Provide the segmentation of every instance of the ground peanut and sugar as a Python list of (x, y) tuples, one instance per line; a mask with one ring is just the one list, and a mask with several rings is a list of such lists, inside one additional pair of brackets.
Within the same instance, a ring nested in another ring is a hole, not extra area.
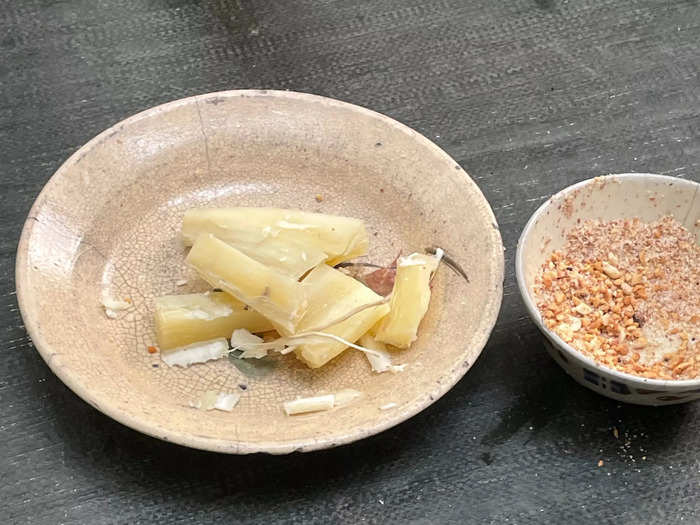
[(693, 235), (670, 215), (650, 224), (634, 218), (604, 222), (590, 220), (581, 222), (568, 233), (565, 247), (551, 254), (536, 279), (534, 289), (538, 307), (547, 327), (584, 354), (613, 369), (650, 378), (665, 379), (687, 379), (700, 377), (700, 249)]

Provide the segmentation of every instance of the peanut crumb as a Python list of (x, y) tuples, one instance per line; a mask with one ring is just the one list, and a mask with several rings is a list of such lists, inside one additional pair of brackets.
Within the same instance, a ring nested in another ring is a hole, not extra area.
[(672, 379), (687, 379), (700, 377), (700, 285), (700, 249), (691, 233), (669, 215), (649, 225), (635, 218), (605, 222), (588, 220), (581, 222), (568, 233), (566, 246), (549, 256), (535, 282), (535, 297), (546, 326), (579, 351), (608, 367), (624, 372), (651, 378)]

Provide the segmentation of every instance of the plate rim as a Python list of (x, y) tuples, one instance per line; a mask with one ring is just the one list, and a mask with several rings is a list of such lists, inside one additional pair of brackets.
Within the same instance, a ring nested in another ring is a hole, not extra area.
[[(50, 177), (37, 196), (23, 225), (16, 253), (15, 270), (15, 284), (17, 300), (22, 318), (33, 345), (51, 370), (72, 392), (108, 417), (137, 431), (164, 441), (196, 449), (233, 454), (265, 453), (278, 454), (313, 451), (348, 444), (382, 432), (411, 418), (434, 403), (452, 388), (474, 364), (483, 351), (494, 328), (502, 305), (505, 263), (503, 243), (498, 224), (490, 204), (476, 183), (452, 157), (425, 136), (397, 120), (367, 108), (325, 96), (284, 90), (245, 89), (218, 91), (182, 98), (151, 107), (117, 122), (95, 136), (70, 155)], [(45, 340), (28, 304), (24, 285), (27, 281), (29, 240), (35, 223), (35, 217), (57, 180), (95, 147), (121, 129), (138, 121), (181, 106), (223, 97), (228, 98), (265, 97), (302, 100), (327, 106), (344, 108), (384, 122), (410, 136), (441, 157), (458, 167), (464, 181), (483, 201), (485, 212), (493, 227), (488, 230), (492, 240), (488, 259), (495, 264), (488, 284), (489, 300), (482, 308), (483, 314), (471, 345), (478, 350), (472, 362), (465, 358), (439, 378), (433, 389), (425, 392), (403, 409), (397, 410), (395, 416), (386, 418), (376, 424), (359, 427), (341, 435), (319, 438), (303, 438), (287, 441), (252, 442), (213, 438), (165, 428), (149, 419), (136, 417), (119, 407), (117, 403), (97, 402), (69, 369), (59, 366), (54, 357), (54, 352)]]

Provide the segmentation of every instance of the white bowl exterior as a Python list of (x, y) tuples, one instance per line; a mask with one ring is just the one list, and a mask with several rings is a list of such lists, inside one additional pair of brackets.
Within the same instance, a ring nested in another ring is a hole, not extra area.
[(567, 188), (553, 196), (534, 213), (521, 234), (516, 255), (516, 275), (521, 295), (530, 315), (544, 335), (547, 351), (577, 382), (605, 396), (624, 402), (647, 405), (677, 404), (700, 398), (700, 380), (683, 380), (675, 381), (653, 380), (620, 372), (604, 367), (577, 351), (545, 327), (532, 295), (534, 281), (538, 271), (552, 252), (564, 246), (566, 233), (578, 220), (593, 219), (608, 220), (637, 217), (647, 223), (671, 214), (700, 240), (700, 183), (661, 175), (632, 173), (606, 176), (587, 180)]
[(575, 351), (567, 354), (561, 346), (565, 344), (561, 339), (553, 337), (550, 331), (541, 330), (544, 336), (543, 340), (547, 351), (558, 364), (575, 380), (580, 384), (604, 396), (623, 402), (636, 404), (657, 406), (683, 403), (700, 399), (700, 384), (696, 387), (672, 384), (660, 386), (651, 385), (646, 383), (644, 378), (639, 377), (637, 381), (623, 377), (615, 371), (583, 359), (581, 354)]

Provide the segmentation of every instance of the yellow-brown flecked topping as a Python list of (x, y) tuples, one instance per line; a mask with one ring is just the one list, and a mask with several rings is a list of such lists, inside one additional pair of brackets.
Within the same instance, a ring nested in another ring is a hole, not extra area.
[(617, 370), (650, 378), (669, 379), (689, 379), (700, 375), (700, 249), (691, 233), (671, 217), (664, 217), (650, 225), (633, 218), (606, 222), (588, 220), (580, 223), (567, 236), (567, 243), (563, 250), (553, 252), (544, 265), (535, 283), (535, 297), (546, 326), (578, 350), (602, 364)]

